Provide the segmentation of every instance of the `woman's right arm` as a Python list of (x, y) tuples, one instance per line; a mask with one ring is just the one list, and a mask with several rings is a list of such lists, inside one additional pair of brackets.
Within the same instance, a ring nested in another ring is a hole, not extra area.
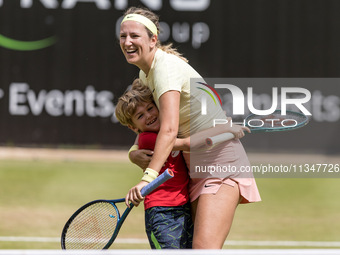
[[(222, 125), (217, 125), (214, 127), (212, 127), (202, 131), (200, 131), (186, 138), (177, 138), (174, 147), (173, 151), (174, 150), (190, 151), (191, 148), (193, 150), (200, 149), (206, 146), (206, 138), (218, 135), (224, 133), (232, 133), (235, 137), (235, 139), (239, 139), (243, 137), (245, 135), (244, 132), (246, 132), (250, 133), (250, 129), (248, 127), (237, 125), (226, 124)], [(228, 123), (232, 123), (230, 118), (226, 118), (228, 119)]]
[(206, 146), (206, 138), (215, 136), (224, 133), (231, 133), (233, 134), (235, 138), (233, 139), (239, 139), (245, 136), (245, 132), (246, 132), (250, 133), (251, 131), (248, 127), (240, 125), (232, 124), (231, 118), (227, 118), (228, 122), (227, 124), (221, 124), (196, 133), (191, 136), (190, 137), (190, 148), (196, 150), (194, 149), (199, 149)]

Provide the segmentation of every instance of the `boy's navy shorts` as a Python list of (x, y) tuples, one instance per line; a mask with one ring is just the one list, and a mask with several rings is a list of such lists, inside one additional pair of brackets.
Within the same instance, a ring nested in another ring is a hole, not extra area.
[(158, 206), (149, 208), (145, 212), (145, 221), (146, 231), (149, 241), (150, 245), (152, 249), (192, 249), (193, 229), (193, 224), (190, 211), (190, 202), (182, 206), (170, 207)]

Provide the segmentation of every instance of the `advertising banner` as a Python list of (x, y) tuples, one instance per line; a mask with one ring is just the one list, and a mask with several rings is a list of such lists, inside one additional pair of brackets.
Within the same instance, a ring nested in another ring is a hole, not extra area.
[[(138, 68), (127, 63), (119, 45), (119, 29), (124, 11), (130, 6), (144, 6), (160, 15), (162, 31), (158, 38), (164, 43), (170, 42), (188, 59), (190, 64), (204, 77), (212, 77), (210, 87), (221, 82), (234, 85), (241, 91), (245, 106), (253, 105), (255, 109), (269, 109), (277, 98), (277, 109), (281, 109), (283, 88), (288, 88), (286, 100), (294, 93), (307, 98), (301, 105), (310, 112), (310, 123), (302, 129), (278, 135), (272, 134), (249, 135), (242, 141), (247, 149), (255, 151), (271, 151), (276, 150), (333, 153), (340, 152), (340, 136), (336, 134), (340, 127), (340, 90), (338, 77), (340, 68), (340, 50), (339, 19), (340, 3), (336, 1), (224, 1), (202, 0), (9, 0), (0, 0), (0, 145), (54, 146), (67, 145), (127, 148), (134, 142), (135, 134), (118, 123), (114, 115), (115, 106), (119, 97), (138, 76)], [(216, 88), (221, 97), (222, 105), (228, 116), (234, 117), (236, 101), (232, 90), (226, 89), (222, 92)], [(291, 88), (304, 88), (298, 92)], [(246, 106), (244, 114), (250, 110)]]

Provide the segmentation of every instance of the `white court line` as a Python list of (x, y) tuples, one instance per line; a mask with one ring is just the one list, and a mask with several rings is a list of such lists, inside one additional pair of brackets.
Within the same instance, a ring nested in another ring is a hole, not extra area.
[(0, 250), (0, 255), (149, 255), (147, 254), (156, 255), (185, 255), (183, 254), (192, 255), (207, 255), (205, 254), (214, 255), (280, 255), (332, 255), (339, 254), (340, 250), (320, 249), (313, 250), (309, 249), (290, 249), (286, 250), (270, 249), (262, 249), (254, 250), (250, 249), (242, 250), (231, 249), (225, 250), (171, 250), (166, 250), (103, 250), (105, 251), (97, 250), (66, 250), (68, 251), (62, 250)]
[[(10, 236), (0, 236), (0, 242), (41, 242), (46, 243), (51, 242), (49, 243), (60, 242), (61, 240), (61, 238), (55, 237), (30, 237)], [(129, 244), (147, 244), (149, 243), (147, 239), (141, 238), (117, 238), (115, 241), (115, 243)]]
[[(257, 246), (261, 247), (268, 246), (296, 247), (305, 247), (324, 248), (328, 247), (329, 248), (340, 248), (340, 242), (334, 241), (250, 241), (252, 240), (246, 241), (237, 241), (229, 240), (225, 242), (225, 245), (230, 246)], [(9, 236), (5, 237), (5, 236), (0, 237), (0, 242), (45, 242), (49, 242), (53, 243), (56, 242), (60, 242), (60, 238), (54, 237), (21, 237)], [(143, 238), (117, 238), (114, 243), (127, 244), (148, 244), (148, 240)]]
[(320, 241), (234, 241), (230, 240), (225, 242), (224, 245), (237, 246), (274, 246), (293, 247), (340, 247), (340, 242)]

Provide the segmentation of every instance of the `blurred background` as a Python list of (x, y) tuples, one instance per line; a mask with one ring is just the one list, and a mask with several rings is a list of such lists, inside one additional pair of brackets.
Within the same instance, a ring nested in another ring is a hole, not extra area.
[[(105, 148), (127, 148), (134, 140), (133, 133), (120, 125), (114, 117), (115, 104), (118, 98), (138, 75), (138, 68), (127, 63), (120, 49), (118, 40), (119, 26), (124, 10), (131, 6), (144, 6), (159, 14), (162, 28), (161, 42), (172, 42), (198, 72), (204, 77), (241, 78), (272, 78), (266, 87), (257, 82), (244, 85), (238, 84), (247, 96), (247, 87), (252, 86), (260, 101), (272, 94), (272, 87), (304, 87), (313, 94), (308, 106), (312, 114), (311, 124), (302, 131), (295, 131), (286, 136), (275, 136), (278, 140), (249, 137), (244, 143), (249, 151), (292, 151), (291, 140), (298, 140), (295, 150), (329, 154), (340, 153), (340, 139), (337, 133), (340, 126), (340, 91), (338, 78), (340, 67), (340, 2), (336, 0), (231, 0), (224, 1), (210, 0), (90, 0), (83, 1), (70, 0), (0, 0), (0, 146), (35, 146), (40, 147), (81, 146)], [(275, 78), (286, 78), (284, 84), (275, 82)], [(314, 78), (305, 80), (292, 82), (291, 78)], [(225, 108), (227, 103), (223, 97)]]

